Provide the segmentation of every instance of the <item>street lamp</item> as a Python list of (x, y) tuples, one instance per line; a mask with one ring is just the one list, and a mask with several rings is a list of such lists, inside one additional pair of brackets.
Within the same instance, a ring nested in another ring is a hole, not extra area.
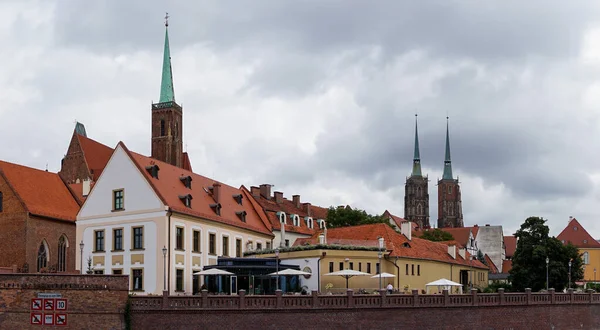
[(568, 285), (569, 290), (571, 287), (571, 273), (572, 259), (570, 259), (568, 264), (569, 268), (569, 272)]
[(163, 257), (163, 291), (166, 291), (166, 281), (167, 283), (166, 274), (166, 259), (167, 249), (165, 245), (162, 249)]
[(380, 292), (382, 288), (382, 275), (381, 262), (382, 256), (383, 254), (381, 250), (378, 252), (379, 266), (379, 288)]
[(83, 255), (84, 243), (82, 239), (79, 245), (80, 249), (80, 273), (83, 274)]
[(596, 282), (596, 268), (594, 268), (594, 282)]
[(546, 287), (547, 292), (549, 288), (549, 278), (548, 274), (549, 262), (549, 257), (546, 257)]
[(276, 281), (276, 290), (279, 290), (279, 261), (278, 263), (279, 255), (279, 248), (275, 249), (276, 263), (276, 274), (277, 272)]

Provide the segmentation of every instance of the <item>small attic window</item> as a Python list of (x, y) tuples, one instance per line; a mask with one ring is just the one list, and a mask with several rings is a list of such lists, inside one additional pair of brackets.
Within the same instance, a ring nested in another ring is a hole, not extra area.
[(410, 244), (408, 242), (404, 242), (402, 245), (403, 247), (410, 248)]
[(305, 220), (307, 224), (307, 226), (309, 229), (313, 229), (313, 221), (312, 217), (305, 217)]
[[(585, 244), (589, 243), (588, 242), (587, 239), (584, 239), (583, 242)], [(1, 208), (0, 210), (1, 212)]]
[(279, 222), (283, 224), (286, 224), (286, 214), (283, 212), (279, 211), (278, 213), (277, 211), (277, 215), (279, 219)]
[(242, 194), (235, 194), (232, 196), (239, 205), (243, 205), (242, 204), (243, 197)]
[(319, 219), (318, 221), (319, 227), (320, 229), (324, 229), (326, 224), (324, 219)]
[(191, 208), (191, 204), (192, 196), (189, 194), (185, 195), (182, 195), (178, 196), (181, 201), (183, 202), (186, 207)]
[(181, 175), (180, 180), (184, 185), (186, 188), (191, 189), (192, 177), (190, 176), (182, 176)]
[(294, 226), (300, 226), (300, 219), (298, 215), (296, 214), (292, 214), (291, 216), (293, 223)]
[(577, 225), (576, 227), (575, 225), (573, 228), (574, 231), (577, 231), (578, 229)]
[(159, 166), (155, 164), (148, 166), (145, 167), (145, 168), (151, 176), (152, 177), (158, 179)]
[(236, 214), (240, 219), (242, 222), (246, 222), (246, 218), (247, 212), (245, 211), (237, 211)]
[(214, 203), (209, 205), (213, 210), (216, 214), (220, 216), (221, 214), (220, 209), (221, 211), (221, 204), (219, 203)]

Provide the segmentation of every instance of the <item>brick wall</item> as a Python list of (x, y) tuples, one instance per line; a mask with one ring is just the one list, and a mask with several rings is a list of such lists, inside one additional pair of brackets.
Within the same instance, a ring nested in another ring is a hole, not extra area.
[(61, 168), (59, 175), (66, 183), (74, 183), (78, 179), (81, 181), (87, 178), (91, 178), (91, 174), (86, 162), (83, 151), (76, 133), (74, 133), (71, 140), (66, 154), (62, 161)]
[(55, 274), (45, 275), (0, 274), (0, 329), (39, 329), (44, 327), (37, 325), (30, 325), (31, 298), (37, 298), (37, 293), (60, 293), (62, 297), (68, 299), (67, 310), (67, 319), (68, 329), (124, 329), (124, 323), (123, 313), (128, 297), (128, 276), (122, 275), (59, 275)]
[[(66, 258), (66, 272), (76, 272), (76, 248), (79, 248), (76, 239), (76, 226), (74, 222), (60, 221), (33, 216), (29, 216), (26, 229), (27, 237), (26, 244), (27, 256), (26, 260), (29, 266), (29, 273), (37, 272), (37, 253), (41, 243), (45, 240), (48, 247), (48, 257), (47, 268), (57, 267), (58, 262), (58, 246), (59, 238), (64, 234), (68, 243)], [(16, 233), (15, 238), (20, 237)]]
[(3, 195), (3, 210), (0, 214), (0, 227), (2, 230), (0, 233), (0, 249), (1, 253), (0, 262), (0, 267), (12, 267), (14, 264), (21, 268), (26, 261), (26, 239), (24, 236), (26, 225), (27, 213), (18, 197), (15, 194), (5, 179), (0, 173), (0, 191)]

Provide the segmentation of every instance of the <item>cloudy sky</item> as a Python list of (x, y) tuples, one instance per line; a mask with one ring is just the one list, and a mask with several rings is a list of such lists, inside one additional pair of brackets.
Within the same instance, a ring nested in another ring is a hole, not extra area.
[(170, 13), (170, 35), (176, 98), (184, 107), (184, 137), (195, 172), (235, 186), (271, 183), (287, 197), (299, 193), (303, 200), (324, 206), (347, 204), (375, 213), (389, 211), (403, 216), (404, 181), (411, 169), (415, 113), (418, 112), (422, 163), (430, 179), (431, 222), (437, 223), (437, 180), (442, 174), (446, 118), (449, 114), (454, 174), (460, 176), (465, 224), (502, 224), (506, 234), (513, 233), (527, 216), (536, 215), (549, 219), (552, 235), (561, 232), (570, 214), (578, 218), (594, 237), (600, 238), (600, 155), (597, 147), (600, 141), (600, 4), (594, 1), (578, 1), (576, 6), (564, 1), (360, 1), (356, 0), (156, 1), (0, 0), (0, 123), (0, 159), (58, 172), (76, 120), (85, 123), (89, 137), (113, 147), (122, 139), (131, 150), (150, 154), (150, 104), (159, 98), (165, 11)]

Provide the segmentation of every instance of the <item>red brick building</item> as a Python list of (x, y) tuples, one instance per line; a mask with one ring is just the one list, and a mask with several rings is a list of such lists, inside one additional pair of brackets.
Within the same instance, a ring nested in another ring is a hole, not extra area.
[(79, 206), (70, 189), (63, 182), (58, 174), (0, 161), (0, 226), (2, 230), (0, 234), (0, 246), (3, 256), (0, 260), (0, 267), (11, 267), (15, 265), (20, 272), (75, 272), (75, 251), (77, 244), (75, 234), (75, 221)]

